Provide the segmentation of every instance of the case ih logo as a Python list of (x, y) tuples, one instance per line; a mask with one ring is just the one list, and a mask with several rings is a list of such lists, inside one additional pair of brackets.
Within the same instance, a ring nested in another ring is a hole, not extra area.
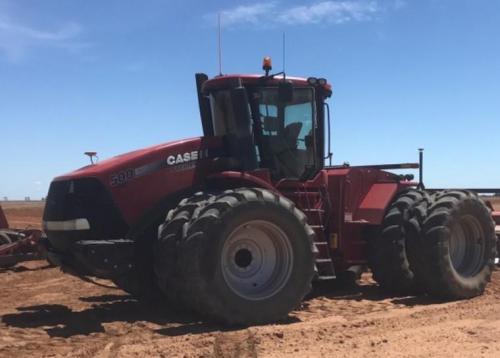
[(198, 160), (204, 158), (208, 156), (208, 150), (203, 150), (201, 151), (196, 151), (186, 152), (182, 154), (172, 155), (168, 156), (166, 162), (167, 160), (167, 165), (170, 166), (182, 164)]
[(115, 186), (124, 184), (135, 178), (150, 174), (159, 170), (171, 168), (169, 170), (180, 171), (193, 168), (198, 160), (208, 158), (209, 156), (208, 149), (203, 149), (205, 150), (186, 152), (168, 156), (166, 161), (163, 159), (159, 161), (148, 163), (139, 167), (128, 169), (112, 174), (110, 180), (110, 185)]

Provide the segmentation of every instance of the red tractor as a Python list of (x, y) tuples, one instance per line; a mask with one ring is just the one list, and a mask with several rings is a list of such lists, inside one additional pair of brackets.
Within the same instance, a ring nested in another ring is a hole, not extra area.
[(44, 226), (48, 239), (45, 243), (50, 261), (72, 274), (112, 279), (121, 289), (140, 297), (149, 297), (160, 291), (167, 302), (182, 305), (208, 318), (228, 324), (256, 324), (280, 320), (299, 305), (315, 280), (330, 280), (354, 267), (368, 265), (381, 287), (395, 293), (406, 294), (422, 292), (451, 299), (460, 299), (481, 295), (490, 278), (496, 254), (495, 226), (489, 209), (473, 192), (453, 190), (429, 193), (409, 175), (397, 175), (386, 170), (417, 168), (419, 163), (364, 166), (324, 166), (325, 159), (330, 158), (330, 121), (327, 100), (333, 92), (325, 79), (287, 77), (284, 73), (270, 74), (270, 60), (264, 59), (265, 75), (222, 75), (210, 79), (204, 74), (195, 75), (204, 136), (167, 143), (121, 155), (55, 178), (50, 187), (44, 214)]

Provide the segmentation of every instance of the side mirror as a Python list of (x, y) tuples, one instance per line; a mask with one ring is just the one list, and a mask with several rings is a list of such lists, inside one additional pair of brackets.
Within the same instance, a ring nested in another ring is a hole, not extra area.
[(279, 101), (283, 103), (290, 102), (293, 100), (293, 86), (291, 82), (285, 81), (281, 81), (283, 82), (279, 82), (278, 89), (278, 95)]

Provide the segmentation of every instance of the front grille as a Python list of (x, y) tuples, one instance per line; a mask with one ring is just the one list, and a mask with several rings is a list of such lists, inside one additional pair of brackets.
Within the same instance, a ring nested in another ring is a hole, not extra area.
[(128, 226), (123, 219), (110, 194), (102, 184), (96, 178), (82, 178), (80, 179), (61, 181), (55, 181), (51, 183), (48, 194), (43, 219), (45, 221), (63, 221), (80, 218), (87, 218), (90, 224), (91, 229), (88, 239), (96, 240), (101, 239), (114, 239), (123, 238), (128, 230)]

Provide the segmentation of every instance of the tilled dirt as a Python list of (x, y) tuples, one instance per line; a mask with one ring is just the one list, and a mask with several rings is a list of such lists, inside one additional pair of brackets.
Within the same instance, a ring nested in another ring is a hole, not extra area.
[(21, 229), (30, 228), (41, 229), (41, 219), (45, 203), (41, 201), (31, 201), (27, 202), (17, 201), (1, 202), (0, 202), (0, 203), (8, 221), (10, 227)]
[(197, 317), (159, 303), (143, 305), (105, 281), (98, 281), (109, 288), (82, 281), (48, 266), (42, 260), (17, 265), (14, 269), (0, 271), (0, 357), (57, 357), (61, 356), (82, 357), (138, 357), (149, 356), (176, 357), (280, 357), (284, 356), (375, 357), (500, 357), (500, 272), (495, 272), (485, 295), (470, 300), (451, 302), (439, 302), (426, 297), (392, 297), (384, 294), (366, 273), (356, 285), (343, 285), (328, 283), (317, 286), (309, 298), (282, 323), (262, 326), (230, 329), (198, 321)]
[(364, 275), (360, 283), (349, 288), (324, 285), (317, 287), (310, 298), (284, 322), (265, 326), (231, 329), (201, 322), (190, 314), (165, 307), (160, 303), (143, 305), (117, 289), (101, 287), (62, 273), (56, 268), (48, 268), (43, 261), (20, 264), (13, 270), (0, 272), (0, 357), (40, 356), (47, 357), (69, 356), (74, 357), (136, 357), (151, 356), (174, 357), (248, 357), (315, 356), (354, 357), (376, 356), (437, 357), (500, 357), (500, 273), (496, 272), (486, 294), (471, 300), (443, 303), (437, 302), (425, 297), (388, 297), (381, 292), (368, 275)]

